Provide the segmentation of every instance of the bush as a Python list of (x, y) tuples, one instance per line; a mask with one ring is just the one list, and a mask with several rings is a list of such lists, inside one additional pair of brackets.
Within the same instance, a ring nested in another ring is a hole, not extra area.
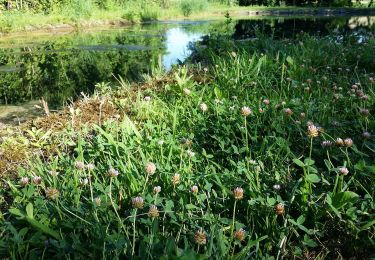
[(180, 8), (181, 10), (183, 15), (187, 17), (191, 15), (194, 12), (198, 11), (202, 11), (206, 9), (207, 7), (207, 1), (193, 0), (182, 0), (180, 4)]
[(155, 21), (158, 20), (159, 14), (157, 10), (146, 9), (140, 13), (140, 20), (143, 22)]

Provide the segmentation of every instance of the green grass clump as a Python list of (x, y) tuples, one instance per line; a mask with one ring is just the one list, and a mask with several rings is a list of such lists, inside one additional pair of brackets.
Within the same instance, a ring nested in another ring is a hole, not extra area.
[[(117, 90), (96, 96), (96, 102), (109, 99), (119, 113), (96, 126), (74, 130), (84, 109), (72, 108), (66, 116), (70, 123), (58, 135), (61, 150), (50, 156), (33, 156), (26, 167), (20, 167), (17, 180), (6, 180), (2, 195), (7, 201), (0, 218), (0, 256), (7, 258), (57, 257), (156, 258), (221, 259), (314, 257), (325, 258), (356, 257), (362, 259), (370, 257), (374, 246), (374, 195), (375, 143), (373, 138), (375, 98), (373, 37), (366, 45), (357, 43), (352, 37), (338, 44), (329, 37), (317, 38), (302, 35), (295, 40), (277, 40), (259, 36), (257, 40), (239, 43), (229, 39), (216, 38), (206, 39), (205, 48), (197, 49), (195, 57), (207, 65), (180, 66), (167, 75), (159, 73), (141, 86), (130, 86), (124, 83)], [(43, 139), (43, 146), (34, 139), (44, 134), (39, 131), (32, 141), (41, 147), (48, 146), (49, 137)]]

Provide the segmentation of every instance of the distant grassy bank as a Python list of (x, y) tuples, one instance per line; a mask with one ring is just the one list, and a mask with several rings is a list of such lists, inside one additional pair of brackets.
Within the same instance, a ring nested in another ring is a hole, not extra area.
[(224, 4), (214, 3), (210, 3), (202, 5), (197, 4), (189, 5), (172, 5), (167, 8), (162, 8), (159, 6), (149, 6), (145, 9), (140, 6), (131, 6), (124, 8), (118, 8), (104, 9), (92, 8), (77, 10), (64, 9), (52, 12), (47, 14), (43, 13), (37, 13), (26, 11), (2, 11), (0, 18), (0, 35), (10, 34), (8, 33), (43, 30), (72, 30), (83, 27), (92, 27), (114, 25), (124, 25), (148, 22), (159, 20), (178, 19), (203, 19), (221, 17), (228, 13), (232, 16), (292, 15), (296, 14), (311, 15), (343, 15), (353, 13), (360, 15), (366, 15), (375, 14), (375, 8), (364, 8), (360, 7), (350, 8), (322, 8), (282, 6), (276, 7), (252, 6), (229, 6)]

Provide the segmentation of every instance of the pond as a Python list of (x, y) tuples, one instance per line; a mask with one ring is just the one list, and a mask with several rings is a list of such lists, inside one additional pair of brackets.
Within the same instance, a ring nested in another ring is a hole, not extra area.
[[(38, 115), (41, 111), (36, 108), (37, 100), (43, 97), (52, 109), (59, 107), (67, 101), (76, 99), (81, 92), (90, 93), (94, 91), (96, 83), (103, 82), (115, 82), (118, 77), (131, 81), (141, 80), (143, 75), (149, 73), (153, 67), (162, 66), (168, 71), (173, 65), (184, 61), (191, 53), (189, 43), (198, 41), (213, 30), (223, 28), (224, 20), (209, 20), (205, 21), (172, 21), (130, 26), (119, 28), (110, 28), (89, 30), (85, 29), (78, 32), (54, 32), (34, 34), (28, 34), (0, 39), (0, 125), (6, 123), (16, 123)], [(237, 39), (256, 38), (256, 31), (277, 37), (283, 37), (290, 38), (302, 31), (314, 35), (328, 35), (333, 32), (343, 34), (354, 31), (359, 36), (358, 40), (362, 41), (360, 31), (375, 27), (375, 17), (277, 17), (263, 17), (254, 19), (233, 19), (233, 37)]]

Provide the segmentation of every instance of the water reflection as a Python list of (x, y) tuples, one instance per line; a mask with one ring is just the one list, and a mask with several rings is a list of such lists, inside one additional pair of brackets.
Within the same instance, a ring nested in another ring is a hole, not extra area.
[[(216, 28), (223, 29), (226, 21), (179, 22), (164, 22), (142, 26), (138, 25), (130, 27), (87, 32), (38, 35), (27, 35), (23, 37), (4, 39), (0, 39), (0, 104), (20, 104), (43, 97), (49, 104), (51, 108), (56, 108), (69, 99), (75, 99), (81, 92), (92, 93), (96, 83), (114, 81), (114, 74), (130, 81), (138, 81), (142, 74), (149, 72), (151, 67), (158, 65), (161, 55), (163, 65), (167, 70), (190, 55), (189, 42), (197, 41)], [(234, 21), (234, 31), (230, 32), (236, 39), (243, 39), (256, 37), (256, 30), (275, 37), (294, 37), (301, 31), (314, 35), (327, 35), (333, 32), (340, 33), (354, 30), (357, 38), (363, 42), (369, 39), (361, 39), (361, 31), (375, 26), (375, 17), (301, 18), (289, 18), (269, 18), (241, 20)], [(0, 123), (12, 116), (12, 111), (18, 111), (14, 116), (21, 118), (26, 109), (17, 110), (0, 107), (4, 113), (0, 117)]]

